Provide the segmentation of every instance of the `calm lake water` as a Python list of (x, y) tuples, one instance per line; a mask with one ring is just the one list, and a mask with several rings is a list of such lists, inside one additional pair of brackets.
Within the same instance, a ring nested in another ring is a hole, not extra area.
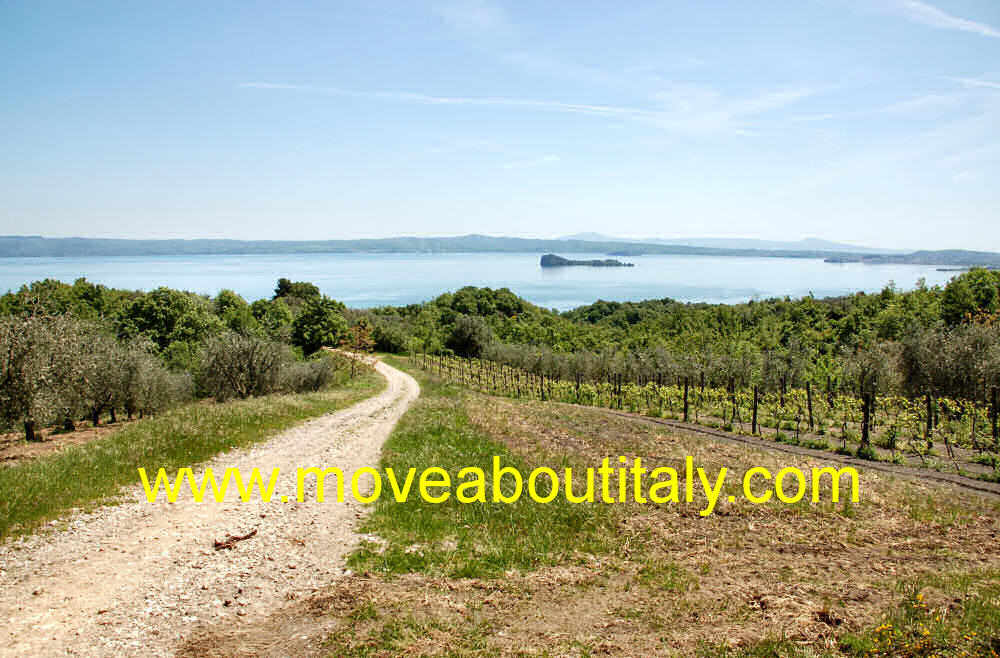
[[(938, 272), (933, 266), (828, 264), (818, 259), (740, 258), (692, 256), (644, 256), (625, 260), (636, 263), (633, 268), (597, 268), (581, 267), (542, 269), (539, 264), (540, 254), (311, 254), (295, 255), (44, 258), (0, 258), (0, 292), (20, 287), (24, 283), (48, 277), (70, 282), (80, 277), (113, 287), (148, 290), (162, 285), (212, 295), (226, 287), (251, 300), (271, 296), (278, 277), (314, 282), (325, 293), (353, 307), (406, 304), (423, 301), (466, 285), (504, 287), (542, 307), (566, 310), (601, 299), (623, 301), (670, 297), (682, 301), (737, 303), (757, 298), (814, 295), (819, 297), (882, 289), (890, 280), (903, 289), (912, 288), (921, 277), (930, 285), (946, 283), (957, 272)], [(602, 254), (568, 255), (577, 258), (606, 258)]]

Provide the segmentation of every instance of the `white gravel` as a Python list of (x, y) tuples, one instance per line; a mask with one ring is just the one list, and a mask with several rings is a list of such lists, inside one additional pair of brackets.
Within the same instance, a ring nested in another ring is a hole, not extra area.
[[(0, 655), (167, 655), (196, 625), (235, 616), (248, 621), (316, 589), (342, 574), (344, 556), (360, 537), (354, 531), (365, 507), (353, 501), (348, 488), (344, 503), (336, 503), (332, 476), (328, 478), (326, 503), (295, 502), (295, 468), (338, 466), (348, 476), (361, 466), (376, 466), (381, 446), (400, 416), (418, 396), (419, 386), (413, 378), (381, 362), (376, 368), (389, 381), (386, 390), (345, 410), (312, 420), (252, 449), (232, 451), (207, 463), (220, 475), (225, 467), (259, 468), (266, 478), (274, 467), (282, 468), (273, 502), (239, 502), (233, 485), (225, 503), (194, 503), (186, 487), (176, 503), (147, 502), (140, 486), (129, 490), (126, 503), (71, 517), (68, 530), (42, 533), (0, 546)], [(258, 534), (230, 550), (214, 550), (213, 542), (256, 529)], [(280, 502), (283, 493), (293, 502)]]

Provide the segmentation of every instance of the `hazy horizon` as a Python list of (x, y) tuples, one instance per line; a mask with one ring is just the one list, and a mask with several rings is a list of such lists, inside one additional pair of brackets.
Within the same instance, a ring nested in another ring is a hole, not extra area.
[[(472, 235), (482, 235), (487, 237), (550, 240), (568, 239), (599, 242), (663, 240), (691, 241), (706, 240), (739, 240), (795, 243), (813, 239), (866, 249), (883, 249), (887, 252), (906, 252), (939, 249), (935, 247), (911, 247), (892, 244), (864, 244), (855, 240), (817, 237), (813, 235), (804, 235), (800, 237), (790, 237), (768, 238), (750, 235), (719, 235), (697, 234), (676, 236), (658, 235), (609, 235), (607, 240), (574, 237), (570, 234), (556, 232), (517, 235), (473, 231), (443, 234), (411, 232), (395, 234), (359, 234), (348, 236), (334, 235), (319, 237), (292, 238), (288, 237), (272, 238), (247, 238), (221, 234), (217, 235), (141, 235), (135, 236), (115, 234), (78, 234), (52, 235), (23, 233), (19, 234), (0, 234), (0, 237), (40, 237), (46, 239), (70, 239), (74, 238), (124, 240), (228, 240), (252, 242), (257, 241), (283, 241), (296, 242), (370, 240), (409, 238), (454, 238)], [(954, 248), (971, 251), (994, 251), (972, 245)]]

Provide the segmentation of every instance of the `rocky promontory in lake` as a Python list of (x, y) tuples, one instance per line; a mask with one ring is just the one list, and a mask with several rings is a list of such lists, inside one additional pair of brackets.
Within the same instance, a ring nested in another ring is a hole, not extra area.
[(542, 268), (551, 267), (586, 266), (591, 267), (634, 267), (633, 263), (625, 263), (614, 259), (596, 260), (572, 260), (564, 258), (554, 254), (546, 254), (541, 257), (540, 263)]

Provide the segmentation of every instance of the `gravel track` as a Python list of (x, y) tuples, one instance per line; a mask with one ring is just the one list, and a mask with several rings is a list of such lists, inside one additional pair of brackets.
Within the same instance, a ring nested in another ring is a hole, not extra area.
[[(233, 485), (224, 502), (193, 502), (186, 485), (175, 503), (147, 502), (140, 486), (128, 489), (125, 503), (73, 516), (66, 531), (44, 532), (0, 546), (0, 655), (169, 655), (197, 626), (225, 620), (247, 622), (275, 612), (283, 604), (311, 593), (343, 573), (343, 558), (359, 539), (354, 528), (364, 509), (350, 497), (349, 475), (361, 466), (376, 466), (381, 446), (397, 421), (420, 392), (415, 379), (379, 361), (376, 368), (388, 381), (385, 391), (344, 410), (306, 422), (254, 448), (229, 452), (194, 470), (199, 477), (208, 465), (219, 474), (228, 466), (240, 467), (246, 473), (258, 466), (266, 479), (275, 467), (282, 469), (271, 503), (239, 501)], [(341, 467), (349, 483), (344, 504), (335, 502), (333, 477), (328, 478), (326, 503), (308, 502), (316, 489), (310, 476), (305, 503), (294, 503), (297, 467)], [(214, 542), (256, 530), (256, 535), (227, 550), (214, 550)], [(283, 493), (293, 502), (281, 503)]]

